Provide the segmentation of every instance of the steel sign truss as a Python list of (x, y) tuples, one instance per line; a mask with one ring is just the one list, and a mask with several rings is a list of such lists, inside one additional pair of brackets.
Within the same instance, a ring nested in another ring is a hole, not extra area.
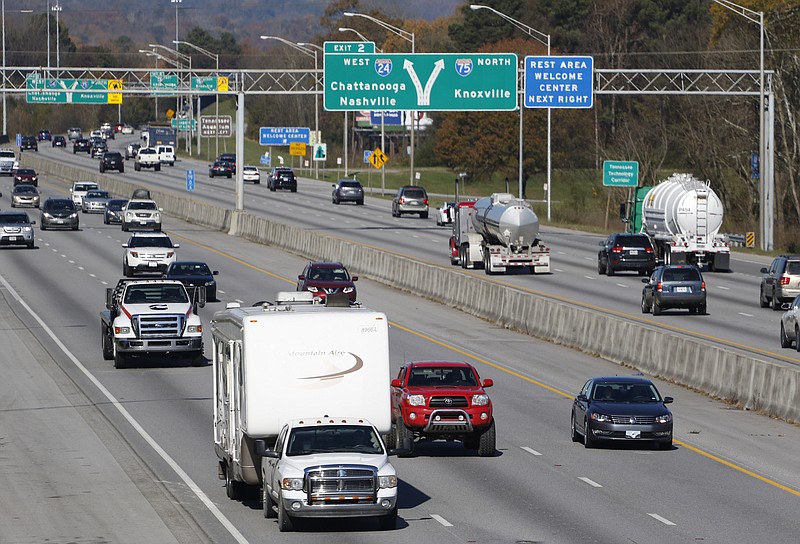
[[(595, 69), (595, 94), (671, 94), (736, 95), (759, 96), (759, 71), (741, 70), (623, 70)], [(771, 92), (770, 83), (772, 77), (768, 77), (765, 84), (767, 93)]]

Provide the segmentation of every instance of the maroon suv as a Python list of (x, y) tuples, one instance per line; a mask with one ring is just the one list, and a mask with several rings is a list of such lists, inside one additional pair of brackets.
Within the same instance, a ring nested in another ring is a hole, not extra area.
[(395, 446), (413, 451), (414, 444), (424, 440), (461, 440), (467, 449), (476, 450), (483, 457), (495, 455), (496, 435), (491, 401), (484, 390), (494, 384), (491, 379), (481, 380), (476, 369), (467, 362), (410, 362), (402, 366), (396, 379), (391, 381), (392, 428), (389, 440), (389, 447)]
[(351, 303), (355, 303), (357, 299), (357, 293), (354, 282), (358, 280), (358, 276), (351, 276), (345, 267), (339, 262), (314, 262), (307, 264), (302, 274), (298, 275), (297, 291), (311, 291), (315, 297), (324, 300), (329, 294), (343, 294), (348, 296)]

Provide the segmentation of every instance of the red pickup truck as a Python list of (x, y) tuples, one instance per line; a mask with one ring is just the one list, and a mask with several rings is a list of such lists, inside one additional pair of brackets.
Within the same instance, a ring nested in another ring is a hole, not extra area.
[(391, 381), (392, 417), (392, 428), (388, 444), (407, 449), (413, 453), (414, 444), (424, 440), (461, 440), (467, 449), (477, 450), (480, 457), (495, 455), (496, 434), (491, 401), (484, 389), (494, 385), (491, 379), (481, 380), (475, 368), (471, 364), (460, 362), (411, 362), (405, 364), (400, 370), (397, 378)]

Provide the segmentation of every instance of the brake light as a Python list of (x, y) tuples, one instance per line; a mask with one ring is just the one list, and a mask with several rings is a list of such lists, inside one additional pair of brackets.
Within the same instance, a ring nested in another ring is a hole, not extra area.
[(651, 247), (647, 247), (649, 248), (646, 248), (646, 252), (649, 253), (653, 253), (653, 249)]
[(790, 282), (790, 278), (787, 276), (781, 276), (779, 283), (781, 285), (788, 285)]
[(399, 202), (401, 204), (405, 203), (405, 201), (404, 197), (400, 197)]
[(426, 198), (424, 199), (423, 200), (424, 204), (427, 205), (428, 205), (428, 199)]
[(701, 283), (701, 291), (705, 291), (706, 287), (705, 283), (703, 280)]
[(623, 248), (619, 246), (614, 246), (616, 247), (611, 248), (611, 252), (614, 253), (621, 253), (623, 250)]
[(662, 291), (662, 284), (661, 282), (657, 282), (656, 286), (656, 290), (660, 292)]

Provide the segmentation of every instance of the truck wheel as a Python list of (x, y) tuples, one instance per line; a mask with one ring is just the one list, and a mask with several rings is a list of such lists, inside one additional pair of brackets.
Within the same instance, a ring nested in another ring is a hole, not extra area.
[(397, 511), (397, 506), (388, 514), (378, 518), (380, 530), (386, 531), (387, 530), (394, 530), (396, 527), (398, 514)]
[(493, 420), (490, 427), (480, 436), (480, 439), (478, 453), (480, 457), (492, 457), (495, 455), (496, 445), (496, 432), (494, 420)]
[(774, 311), (780, 311), (781, 309), (781, 303), (779, 298), (775, 292), (773, 290), (773, 295), (771, 301), (771, 306)]
[(244, 484), (235, 480), (234, 480), (231, 467), (226, 465), (225, 471), (226, 491), (228, 498), (234, 500), (241, 500), (243, 497), (243, 490)]
[(413, 456), (414, 448), (414, 436), (412, 431), (406, 427), (404, 423), (401, 420), (396, 423), (395, 428), (396, 426), (395, 432), (397, 439), (397, 448), (405, 448), (408, 443), (408, 453), (401, 455), (401, 457), (409, 457)]
[(125, 354), (117, 352), (116, 347), (114, 345), (113, 355), (114, 361), (114, 365), (115, 369), (125, 369), (127, 366), (127, 358)]
[(277, 508), (278, 527), (280, 532), (288, 532), (293, 530), (294, 526), (293, 521), (286, 511), (282, 505), (282, 501), (280, 501)]
[(111, 341), (108, 334), (108, 328), (105, 323), (106, 322), (101, 322), (101, 339), (103, 358), (105, 360), (112, 360), (114, 357), (113, 345), (110, 345)]
[(161, 168), (161, 166), (162, 165), (159, 164), (155, 165), (154, 169), (156, 172), (160, 172)]
[(275, 503), (272, 499), (269, 493), (266, 485), (262, 485), (262, 496), (263, 514), (265, 518), (270, 519), (277, 517), (277, 513), (275, 510)]

